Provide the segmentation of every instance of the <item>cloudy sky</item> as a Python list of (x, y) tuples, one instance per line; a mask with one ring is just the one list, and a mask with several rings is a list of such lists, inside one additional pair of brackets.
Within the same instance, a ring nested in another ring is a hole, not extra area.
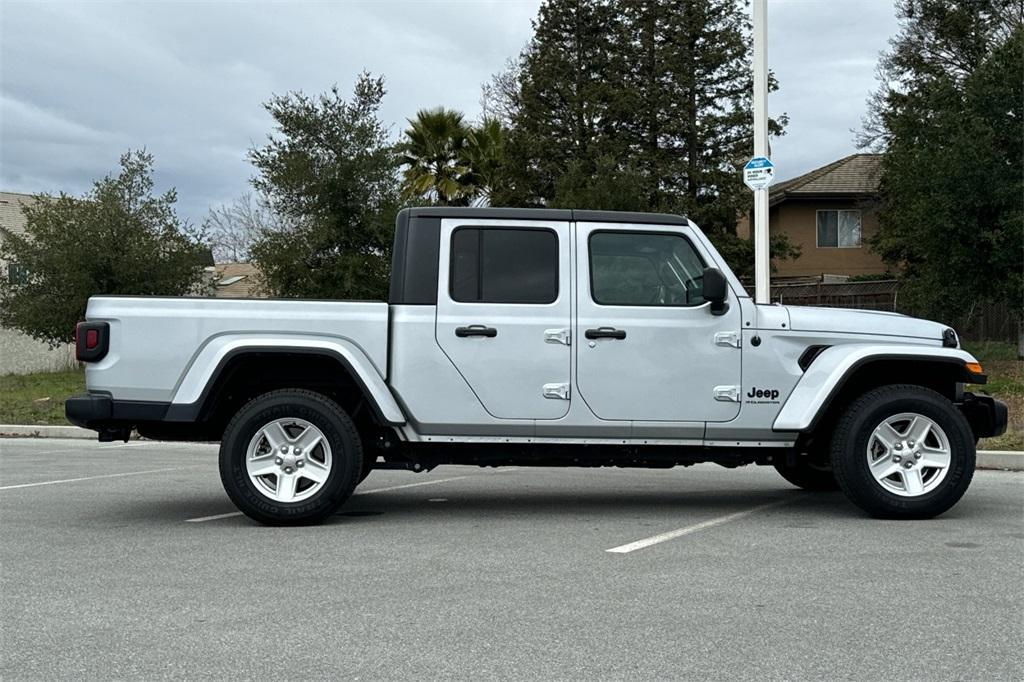
[[(272, 93), (299, 90), (318, 93), (337, 83), (346, 91), (363, 68), (386, 76), (388, 92), (382, 112), (396, 136), (417, 108), (444, 105), (478, 115), (480, 86), (528, 41), (539, 2), (507, 0), (246, 3), (182, 2), (113, 3), (109, 2), (19, 2), (0, 0), (0, 191), (83, 193), (92, 181), (116, 168), (118, 156), (126, 149), (145, 147), (155, 155), (158, 189), (178, 188), (180, 214), (197, 223), (210, 207), (245, 193), (252, 171), (245, 159), (247, 149), (263, 141), (272, 124), (260, 104)], [(788, 112), (791, 120), (786, 137), (772, 143), (779, 178), (788, 178), (854, 151), (850, 129), (858, 127), (867, 94), (873, 89), (876, 58), (897, 27), (891, 0), (769, 0), (769, 61), (781, 84), (769, 100), (770, 113)]]

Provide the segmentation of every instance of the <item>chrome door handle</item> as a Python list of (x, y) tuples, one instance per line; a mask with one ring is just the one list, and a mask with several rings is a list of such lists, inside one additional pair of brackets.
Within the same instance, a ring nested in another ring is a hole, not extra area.
[(467, 327), (457, 327), (455, 330), (455, 335), (461, 338), (477, 336), (492, 338), (497, 336), (497, 329), (481, 325), (471, 325)]

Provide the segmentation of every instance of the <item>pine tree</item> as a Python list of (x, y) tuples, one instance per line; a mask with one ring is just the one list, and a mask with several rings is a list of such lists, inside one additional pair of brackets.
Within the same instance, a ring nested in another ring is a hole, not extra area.
[(617, 17), (608, 2), (596, 0), (560, 0), (543, 4), (534, 25), (534, 36), (520, 57), (519, 93), (512, 116), (512, 131), (507, 145), (508, 185), (491, 197), (496, 203), (526, 205), (549, 203), (555, 196), (559, 180), (575, 165), (583, 174), (594, 175), (599, 157), (611, 153), (607, 110), (611, 92), (610, 75), (611, 27)]
[[(532, 40), (523, 51), (518, 71), (521, 90), (510, 106), (512, 129), (506, 150), (511, 185), (494, 197), (502, 203), (685, 213), (704, 228), (741, 271), (748, 270), (749, 245), (737, 243), (735, 232), (737, 216), (750, 210), (751, 195), (741, 182), (741, 167), (752, 153), (752, 75), (749, 54), (750, 28), (744, 7), (733, 0), (652, 0), (618, 3), (599, 0), (550, 0), (541, 6)], [(773, 251), (778, 258), (794, 255), (786, 240), (775, 239)], [(785, 116), (770, 122), (770, 132), (780, 135), (786, 122)], [(506, 83), (501, 75), (494, 82)]]
[[(746, 210), (751, 196), (741, 181), (741, 167), (751, 154), (753, 133), (751, 65), (748, 50), (750, 27), (743, 7), (732, 0), (689, 0), (685, 2), (652, 0), (625, 4), (620, 31), (615, 111), (619, 131), (627, 140), (633, 163), (646, 170), (647, 205), (687, 214), (709, 232), (722, 236), (733, 234), (737, 214)], [(779, 135), (786, 120), (771, 121), (771, 131)]]

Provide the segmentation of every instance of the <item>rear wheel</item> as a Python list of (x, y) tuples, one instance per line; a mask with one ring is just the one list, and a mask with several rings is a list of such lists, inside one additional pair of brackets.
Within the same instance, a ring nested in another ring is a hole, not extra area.
[(963, 496), (972, 479), (975, 466), (975, 440), (966, 419), (948, 399), (930, 389), (909, 385), (891, 385), (869, 391), (852, 403), (837, 424), (832, 443), (832, 463), (839, 486), (855, 504), (874, 516), (886, 518), (931, 518), (948, 510)]
[(220, 474), (227, 494), (241, 511), (259, 522), (274, 525), (293, 525), (319, 522), (334, 512), (349, 496), (360, 479), (363, 459), (359, 437), (351, 420), (337, 404), (322, 395), (305, 390), (287, 389), (267, 393), (246, 404), (228, 424), (222, 440), (220, 452)]

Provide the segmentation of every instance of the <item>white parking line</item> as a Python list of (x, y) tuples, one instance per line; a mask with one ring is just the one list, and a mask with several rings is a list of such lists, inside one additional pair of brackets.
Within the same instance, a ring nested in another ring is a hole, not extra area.
[(712, 519), (696, 524), (657, 535), (605, 550), (606, 552), (621, 554), (629, 553), (671, 540), (679, 537), (724, 524), (740, 519), (760, 511), (790, 503), (798, 498), (779, 500), (734, 513)]
[(435, 484), (469, 478), (469, 475), (412, 483), (364, 491), (356, 491), (352, 496), (373, 494), (383, 492)]
[[(367, 495), (409, 488), (436, 484), (469, 478), (469, 475), (419, 482), (363, 491), (354, 492), (353, 496)], [(216, 520), (238, 516), (242, 516), (242, 512), (232, 512), (215, 515), (188, 519), (184, 522), (196, 523)]]
[(242, 515), (242, 512), (230, 512), (221, 514), (202, 517), (187, 519), (186, 522), (195, 523), (210, 521)]
[(181, 470), (189, 467), (173, 467), (150, 470), (118, 473), (85, 477), (66, 479), (21, 484), (4, 486), (0, 486), (0, 490), (7, 490), (42, 486), (82, 481), (109, 478), (129, 476), (171, 471)]

